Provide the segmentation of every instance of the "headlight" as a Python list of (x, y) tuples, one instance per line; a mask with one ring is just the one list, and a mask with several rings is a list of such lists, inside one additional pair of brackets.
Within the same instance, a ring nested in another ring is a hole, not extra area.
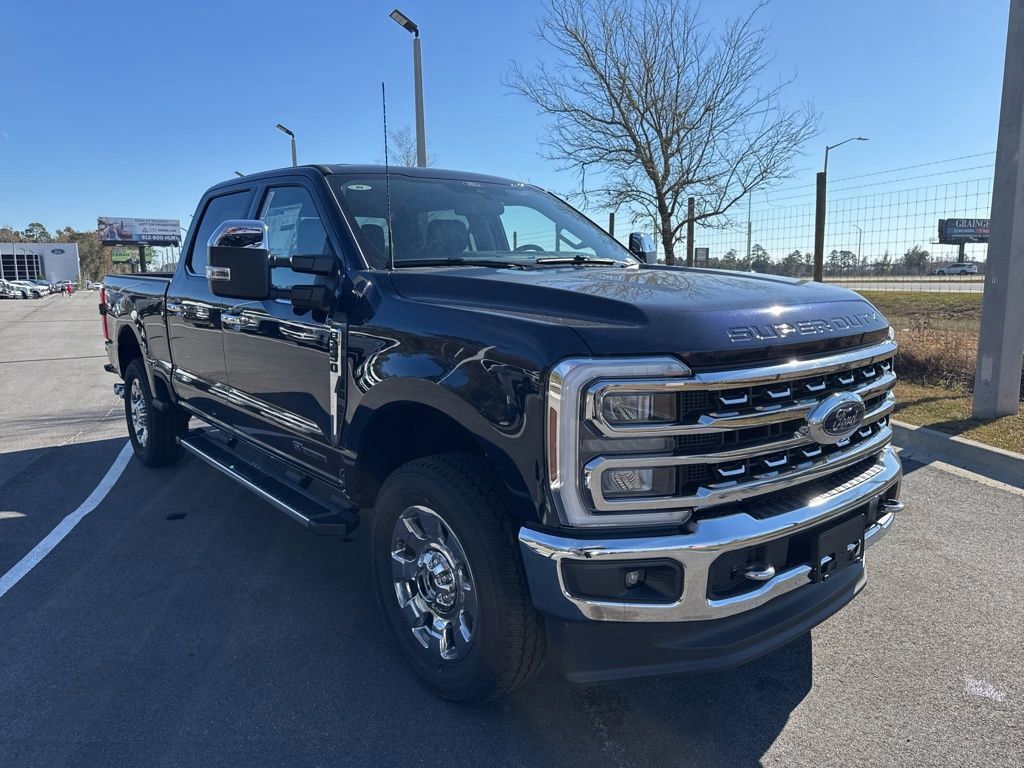
[(601, 407), (603, 416), (606, 421), (613, 424), (636, 423), (670, 423), (676, 420), (677, 407), (676, 409), (677, 397), (673, 394), (664, 393), (660, 394), (615, 394), (602, 398)]
[(661, 524), (686, 521), (690, 514), (690, 509), (672, 509), (670, 499), (677, 494), (677, 467), (669, 465), (676, 446), (676, 437), (662, 433), (678, 420), (678, 396), (669, 386), (663, 391), (643, 391), (691, 374), (689, 369), (678, 360), (666, 357), (645, 359), (569, 360), (556, 367), (548, 381), (548, 475), (553, 498), (562, 518), (571, 525), (594, 526)]

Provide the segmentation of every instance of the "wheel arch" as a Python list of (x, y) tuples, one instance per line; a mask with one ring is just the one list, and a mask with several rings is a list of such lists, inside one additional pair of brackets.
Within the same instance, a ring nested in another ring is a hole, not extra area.
[(353, 498), (361, 508), (372, 507), (384, 481), (398, 467), (413, 460), (443, 453), (465, 453), (481, 456), (501, 480), (508, 491), (511, 511), (521, 519), (537, 517), (537, 511), (531, 500), (525, 481), (512, 458), (503, 447), (485, 438), (475, 419), (461, 418), (442, 408), (435, 402), (428, 403), (421, 400), (401, 400), (388, 403), (368, 412), (359, 424), (349, 485)]

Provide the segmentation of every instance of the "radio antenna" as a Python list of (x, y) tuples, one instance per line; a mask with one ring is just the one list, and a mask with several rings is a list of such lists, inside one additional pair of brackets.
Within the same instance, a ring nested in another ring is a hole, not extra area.
[(394, 250), (392, 224), (392, 216), (390, 192), (390, 180), (388, 150), (388, 140), (386, 110), (386, 98), (385, 83), (382, 81), (381, 85), (382, 89), (382, 105), (384, 136), (384, 150), (385, 172), (386, 196), (386, 205), (388, 236), (388, 266), (389, 270), (394, 270)]

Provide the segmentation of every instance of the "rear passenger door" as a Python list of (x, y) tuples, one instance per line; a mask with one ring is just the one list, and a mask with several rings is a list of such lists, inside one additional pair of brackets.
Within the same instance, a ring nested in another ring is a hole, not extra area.
[[(341, 464), (334, 443), (337, 427), (336, 375), (332, 375), (331, 363), (344, 343), (344, 324), (327, 312), (294, 309), (288, 299), (272, 299), (260, 302), (238, 301), (224, 314), (224, 345), (229, 384), (235, 406), (235, 427), (248, 438), (320, 472), (336, 476)], [(302, 178), (279, 180), (262, 190), (256, 216), (267, 224), (269, 249), (272, 256), (331, 255), (338, 259), (338, 251), (329, 234), (317, 192)], [(279, 288), (321, 283), (337, 284), (340, 265), (337, 273), (329, 277), (295, 273), (286, 267), (272, 269), (272, 284)]]
[(200, 206), (197, 225), (187, 247), (184, 264), (176, 272), (167, 293), (166, 308), (168, 335), (172, 361), (157, 361), (157, 365), (168, 367), (173, 362), (174, 387), (190, 408), (209, 420), (229, 424), (232, 410), (227, 402), (227, 376), (222, 337), (222, 314), (230, 300), (212, 295), (205, 273), (207, 262), (207, 241), (217, 227), (225, 220), (247, 218), (254, 195), (253, 189), (238, 189), (211, 195)]

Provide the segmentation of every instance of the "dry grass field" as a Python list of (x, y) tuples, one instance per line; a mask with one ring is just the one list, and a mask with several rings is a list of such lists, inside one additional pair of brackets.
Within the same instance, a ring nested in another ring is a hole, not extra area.
[(988, 421), (971, 419), (971, 393), (973, 389), (981, 311), (982, 294), (864, 291), (864, 295), (887, 317), (895, 329), (900, 346), (896, 368), (899, 376), (897, 418), (912, 424), (921, 425), (984, 442), (1005, 449), (1024, 453), (1024, 414)]

